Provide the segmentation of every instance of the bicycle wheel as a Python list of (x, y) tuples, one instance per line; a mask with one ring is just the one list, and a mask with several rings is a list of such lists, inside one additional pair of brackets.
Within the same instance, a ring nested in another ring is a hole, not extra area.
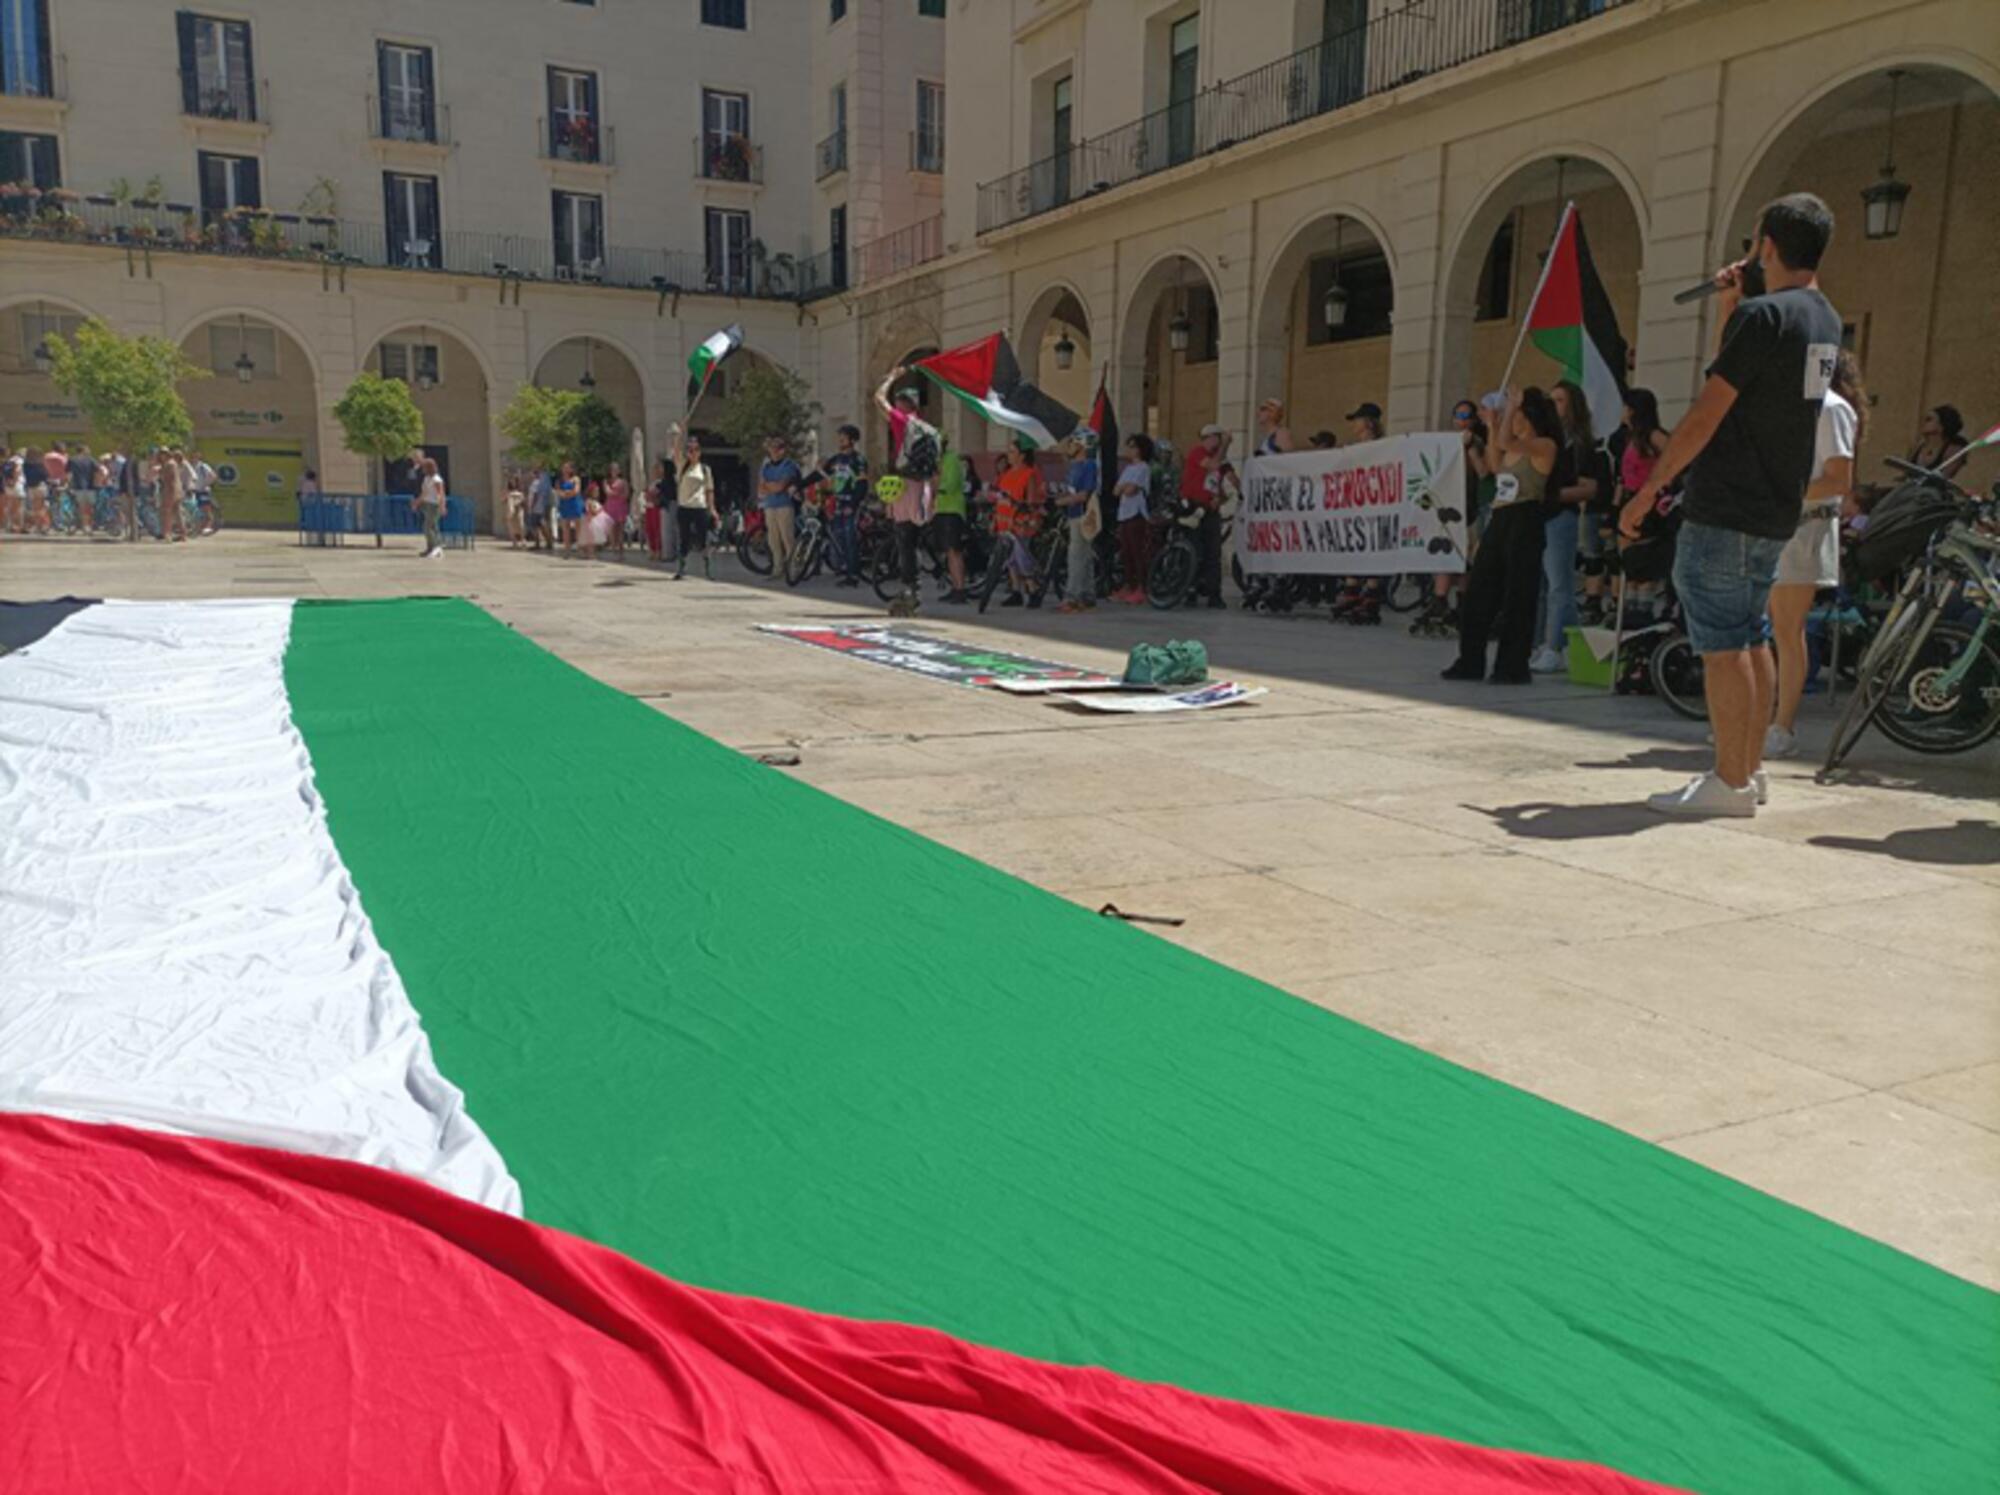
[(1830, 739), (1827, 755), (1819, 774), (1830, 774), (1856, 745), (1895, 681), (1904, 673), (1901, 666), (1911, 649), (1912, 642), (1929, 631), (1929, 622), (1935, 618), (1934, 605), (1898, 605), (1856, 669), (1853, 691)]
[(206, 532), (211, 535), (218, 534), (222, 531), (224, 524), (224, 516), (223, 507), (220, 500), (211, 496), (208, 507), (208, 526)]
[(808, 530), (787, 558), (783, 579), (788, 587), (796, 588), (811, 577), (818, 569), (821, 551), (821, 540), (818, 530)]
[(1707, 718), (1703, 664), (1686, 633), (1674, 633), (1655, 647), (1650, 663), (1650, 671), (1655, 693), (1678, 714), (1688, 719), (1703, 720)]
[(1996, 648), (1990, 629), (1980, 636), (1960, 625), (1940, 622), (1919, 642), (1874, 714), (1874, 722), (1890, 740), (1919, 753), (1942, 754), (1970, 751), (2000, 733), (2000, 648)]
[(753, 535), (747, 533), (738, 541), (736, 549), (739, 561), (748, 571), (761, 576), (771, 574), (773, 563), (767, 536), (762, 531)]
[(998, 540), (991, 548), (986, 569), (974, 587), (979, 612), (985, 613), (995, 592), (1006, 583), (1010, 548), (1004, 540)]
[(899, 561), (893, 531), (884, 531), (871, 544), (864, 559), (865, 573), (879, 600), (888, 603), (902, 595)]
[(1194, 585), (1198, 561), (1194, 546), (1180, 536), (1174, 536), (1153, 560), (1146, 579), (1147, 597), (1150, 604), (1157, 609), (1168, 610), (1183, 604)]
[(1427, 574), (1402, 573), (1391, 577), (1384, 591), (1384, 605), (1389, 611), (1400, 614), (1415, 611), (1431, 594), (1431, 577)]

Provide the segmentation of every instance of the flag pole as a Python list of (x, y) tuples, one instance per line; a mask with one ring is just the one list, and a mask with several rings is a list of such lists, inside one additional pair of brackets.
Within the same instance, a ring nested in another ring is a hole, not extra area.
[(1534, 293), (1521, 319), (1520, 328), (1500, 385), (1503, 391), (1511, 387), (1513, 374), (1528, 333), (1529, 326), (1555, 261), (1554, 250), (1574, 213), (1574, 201), (1566, 202), (1551, 240), (1549, 252), (1545, 255)]

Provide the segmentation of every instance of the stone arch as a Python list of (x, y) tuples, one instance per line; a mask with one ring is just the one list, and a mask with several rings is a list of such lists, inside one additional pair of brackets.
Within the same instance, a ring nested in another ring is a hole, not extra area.
[(29, 329), (25, 314), (44, 312), (51, 315), (103, 320), (101, 315), (70, 296), (55, 294), (10, 294), (0, 298), (0, 441), (7, 441), (12, 432), (61, 438), (88, 435), (80, 411), (55, 389), (50, 375), (36, 367), (27, 339), (39, 337)]
[[(1841, 315), (1871, 396), (1856, 470), (1870, 481), (1885, 474), (1879, 460), (1910, 442), (1923, 410), (1953, 403), (1975, 424), (1986, 416), (1980, 404), (2000, 383), (2000, 348), (1977, 330), (1991, 324), (1989, 284), (1993, 246), (2000, 222), (1985, 190), (1993, 151), (2000, 150), (2000, 83), (1992, 67), (1885, 48), (1862, 63), (1831, 70), (1776, 111), (1719, 196), (1712, 248), (1715, 260), (1736, 257), (1761, 205), (1784, 192), (1806, 190), (1824, 197), (1835, 213), (1836, 233), (1819, 270), (1820, 285)], [(1889, 144), (1890, 70), (1902, 69), (1893, 152), (1899, 175), (1911, 188), (1896, 236), (1868, 239), (1861, 191), (1874, 184)], [(1979, 487), (1991, 480), (1997, 464), (1979, 455), (1960, 477)]]
[(322, 377), (312, 348), (296, 327), (260, 307), (221, 306), (206, 309), (182, 327), (174, 339), (191, 361), (204, 368), (211, 367), (211, 349), (197, 341), (213, 326), (235, 324), (273, 332), (279, 363), (272, 379), (255, 376), (241, 383), (224, 376), (188, 381), (180, 389), (193, 423), (194, 443), (218, 472), (216, 492), (232, 524), (286, 526), (296, 523), (294, 496), (300, 471), (322, 465)]
[(1298, 320), (1305, 278), (1312, 263), (1338, 248), (1361, 258), (1372, 247), (1387, 265), (1394, 298), (1398, 277), (1395, 249), (1381, 220), (1372, 212), (1346, 201), (1303, 211), (1283, 237), (1254, 292), (1250, 374), (1253, 405), (1275, 394), (1285, 399), (1294, 438), (1303, 445), (1311, 431), (1323, 427), (1339, 430), (1338, 421), (1345, 410), (1366, 400), (1387, 406), (1389, 383), (1389, 333), (1357, 342), (1329, 342), (1314, 348), (1302, 338)]
[(362, 365), (373, 372), (382, 373), (382, 347), (409, 334), (411, 340), (422, 339), (440, 345), (439, 381), (429, 389), (413, 377), (409, 389), (425, 420), (425, 447), (442, 459), (451, 493), (472, 497), (481, 506), (483, 522), (493, 520), (491, 499), (506, 488), (494, 463), (495, 448), (492, 401), (496, 383), (490, 360), (474, 340), (452, 323), (418, 318), (400, 318), (377, 333), (368, 344)]
[[(1632, 172), (1617, 156), (1594, 145), (1563, 144), (1536, 148), (1497, 173), (1446, 240), (1450, 247), (1443, 264), (1440, 344), (1431, 420), (1441, 420), (1446, 401), (1476, 395), (1500, 381), (1537, 279), (1539, 260), (1560, 210), (1556, 189), (1559, 173), (1564, 181), (1561, 196), (1580, 202), (1593, 255), (1628, 342), (1636, 341), (1640, 315), (1639, 283), (1648, 231), (1648, 207)], [(1481, 278), (1499, 232), (1519, 212), (1509, 266), (1506, 316), (1476, 323)], [(1516, 381), (1535, 382), (1553, 377), (1545, 356), (1527, 348)]]
[[(1061, 277), (1047, 283), (1029, 303), (1013, 342), (1025, 375), (1052, 397), (1079, 411), (1088, 402), (1095, 387), (1095, 365), (1100, 359), (1101, 342), (1092, 323), (1088, 301), (1072, 281)], [(1073, 349), (1068, 369), (1059, 368), (1056, 342), (1066, 336)]]
[(619, 339), (603, 337), (594, 331), (579, 331), (557, 339), (546, 346), (533, 363), (532, 383), (550, 387), (579, 388), (586, 369), (596, 382), (593, 390), (616, 410), (627, 427), (643, 426), (647, 410), (645, 373), (642, 365)]
[(1220, 359), (1194, 364), (1166, 348), (1166, 328), (1170, 314), (1162, 310), (1167, 296), (1180, 288), (1201, 288), (1216, 301), (1220, 321), (1221, 279), (1203, 254), (1186, 245), (1175, 245), (1153, 256), (1134, 278), (1124, 302), (1115, 337), (1117, 394), (1123, 431), (1149, 431), (1185, 446), (1202, 425), (1218, 419)]
[(587, 341), (611, 350), (621, 357), (630, 368), (639, 390), (639, 405), (633, 416), (635, 421), (643, 418), (649, 386), (647, 361), (618, 333), (607, 333), (595, 328), (584, 328), (556, 335), (546, 340), (530, 359), (529, 366), (534, 373), (530, 382), (539, 381), (539, 372), (550, 356), (569, 344)]

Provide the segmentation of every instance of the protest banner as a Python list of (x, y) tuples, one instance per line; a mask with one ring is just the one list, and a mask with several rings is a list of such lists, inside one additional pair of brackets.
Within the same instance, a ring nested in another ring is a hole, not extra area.
[(1245, 462), (1242, 501), (1235, 528), (1238, 559), (1245, 574), (1312, 574), (1362, 576), (1463, 571), (1466, 564), (1466, 458), (1458, 435), (1425, 433), (1393, 437), (1337, 449), (1252, 457)]
[(760, 631), (883, 666), (958, 685), (987, 689), (1003, 680), (1033, 680), (1055, 682), (1066, 688), (1092, 689), (1115, 688), (1120, 682), (1114, 677), (1090, 669), (980, 647), (893, 626), (840, 624), (808, 625), (761, 624)]

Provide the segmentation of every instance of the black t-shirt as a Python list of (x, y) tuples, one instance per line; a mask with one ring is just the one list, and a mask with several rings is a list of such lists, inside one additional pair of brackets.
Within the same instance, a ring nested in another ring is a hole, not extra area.
[(860, 498), (861, 480), (866, 477), (867, 464), (865, 456), (857, 451), (837, 451), (822, 461), (821, 468), (833, 485), (837, 502), (844, 506), (858, 502)]
[(1816, 288), (1784, 289), (1743, 302), (1729, 318), (1717, 358), (1707, 371), (1735, 387), (1738, 397), (1688, 471), (1684, 516), (1698, 522), (1770, 539), (1788, 539), (1796, 530), (1813, 465), (1819, 416), (1840, 349), (1841, 325), (1837, 312)]
[[(1555, 465), (1550, 474), (1541, 510), (1545, 519), (1557, 516), (1564, 512), (1598, 512), (1608, 504), (1609, 468), (1602, 449), (1595, 446), (1584, 447), (1579, 442), (1568, 442), (1560, 449)], [(1595, 497), (1583, 504), (1560, 501), (1556, 495), (1586, 479), (1595, 481), (1598, 485)]]

